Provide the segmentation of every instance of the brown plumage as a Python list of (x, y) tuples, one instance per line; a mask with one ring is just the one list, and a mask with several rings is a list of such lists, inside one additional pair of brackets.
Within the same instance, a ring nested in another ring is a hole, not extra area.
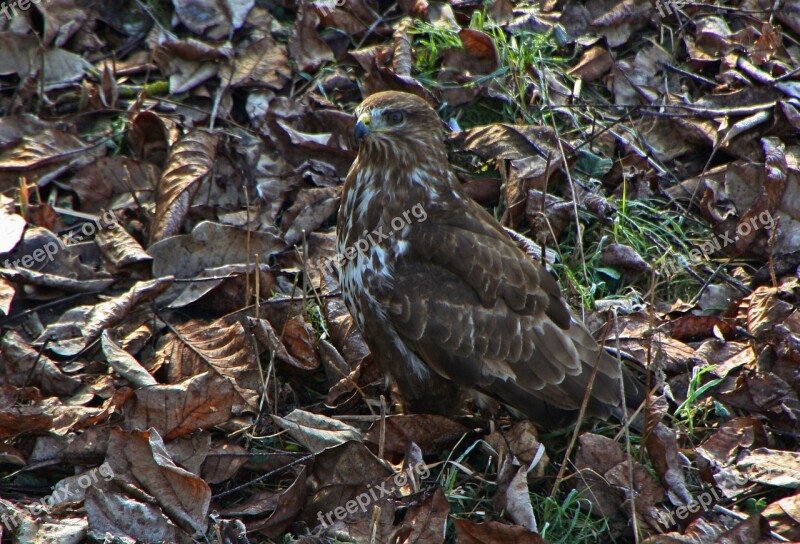
[(448, 414), (458, 413), (465, 396), (490, 396), (529, 417), (542, 427), (553, 427), (580, 408), (595, 364), (598, 368), (587, 413), (601, 418), (642, 401), (642, 386), (623, 371), (626, 398), (623, 402), (619, 381), (621, 370), (615, 358), (604, 352), (564, 303), (557, 282), (539, 263), (525, 255), (494, 218), (464, 194), (447, 160), (440, 120), (424, 100), (408, 93), (384, 92), (369, 96), (358, 108), (357, 136), (360, 140), (359, 153), (347, 176), (338, 219), (337, 244), (341, 262), (340, 275), (344, 299), (380, 366), (396, 383), (406, 411)]

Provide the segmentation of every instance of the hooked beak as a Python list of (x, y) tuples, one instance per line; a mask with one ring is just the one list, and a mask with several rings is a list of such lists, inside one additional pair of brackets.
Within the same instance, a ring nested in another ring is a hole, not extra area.
[(354, 132), (356, 143), (359, 144), (365, 137), (369, 135), (370, 116), (368, 112), (365, 112), (359, 115), (356, 123)]

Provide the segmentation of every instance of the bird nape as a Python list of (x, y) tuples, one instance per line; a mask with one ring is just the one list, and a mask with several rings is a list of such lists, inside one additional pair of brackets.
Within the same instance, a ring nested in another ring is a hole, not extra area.
[(450, 415), (458, 414), (468, 397), (478, 400), (491, 397), (545, 429), (563, 425), (577, 414), (591, 385), (585, 414), (602, 418), (638, 408), (644, 397), (644, 387), (608, 353), (601, 348), (564, 302), (558, 284), (543, 266), (523, 252), (490, 214), (464, 194), (447, 158), (440, 121), (435, 111), (422, 99), (412, 94), (388, 91), (369, 96), (357, 109), (356, 137), (360, 150), (347, 176), (338, 217), (337, 240), (342, 291), (346, 303), (380, 367), (396, 384), (404, 411)]

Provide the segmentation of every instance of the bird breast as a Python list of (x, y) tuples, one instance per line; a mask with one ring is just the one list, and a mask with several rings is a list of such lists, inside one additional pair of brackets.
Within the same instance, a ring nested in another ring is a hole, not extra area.
[(364, 330), (364, 313), (372, 315), (381, 314), (385, 311), (377, 300), (378, 294), (392, 288), (394, 266), (396, 259), (402, 252), (407, 243), (403, 238), (403, 229), (395, 231), (381, 219), (380, 215), (373, 212), (385, 208), (385, 203), (378, 202), (381, 197), (381, 192), (361, 187), (355, 187), (345, 194), (343, 204), (343, 215), (346, 219), (337, 232), (337, 258), (341, 265), (339, 270), (344, 300), (351, 312), (356, 318), (359, 329)]

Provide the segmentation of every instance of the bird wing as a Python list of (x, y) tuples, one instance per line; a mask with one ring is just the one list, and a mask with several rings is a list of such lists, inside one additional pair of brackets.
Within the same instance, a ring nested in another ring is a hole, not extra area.
[(392, 287), (379, 295), (391, 324), (404, 342), (437, 373), (465, 387), (479, 388), (501, 397), (511, 395), (523, 402), (526, 394), (540, 398), (560, 409), (574, 410), (580, 407), (594, 364), (598, 367), (589, 408), (604, 415), (621, 402), (618, 383), (620, 370), (617, 362), (600, 348), (582, 324), (576, 321), (563, 301), (556, 281), (542, 266), (524, 254), (484, 210), (465, 197), (456, 197), (445, 206), (433, 206), (425, 222), (414, 226), (406, 237), (408, 245), (395, 264)]

